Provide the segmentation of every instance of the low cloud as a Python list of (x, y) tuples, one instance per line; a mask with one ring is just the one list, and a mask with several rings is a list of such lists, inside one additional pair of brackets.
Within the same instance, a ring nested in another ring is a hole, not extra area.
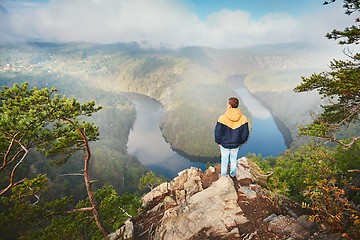
[(33, 39), (39, 39), (49, 41), (84, 41), (104, 43), (135, 41), (149, 41), (155, 43), (165, 43), (173, 46), (196, 45), (208, 46), (218, 48), (242, 47), (251, 45), (309, 40), (314, 42), (325, 41), (325, 33), (331, 30), (329, 26), (333, 23), (337, 25), (347, 20), (347, 25), (352, 24), (340, 8), (323, 9), (315, 15), (310, 15), (295, 17), (285, 13), (273, 13), (265, 15), (258, 19), (254, 20), (248, 11), (223, 9), (208, 16), (205, 20), (201, 20), (196, 14), (190, 11), (182, 1), (174, 0), (69, 0), (51, 0), (47, 3), (33, 4), (4, 0), (0, 3), (5, 11), (0, 11), (0, 19), (2, 23), (0, 27), (2, 41)]

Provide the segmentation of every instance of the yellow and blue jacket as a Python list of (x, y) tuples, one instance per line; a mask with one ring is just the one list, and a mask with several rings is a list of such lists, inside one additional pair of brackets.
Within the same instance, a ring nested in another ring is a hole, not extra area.
[(214, 130), (215, 142), (226, 148), (230, 149), (239, 147), (239, 146), (247, 141), (249, 134), (248, 120), (241, 112), (239, 108), (228, 108), (224, 114), (220, 116), (217, 122)]

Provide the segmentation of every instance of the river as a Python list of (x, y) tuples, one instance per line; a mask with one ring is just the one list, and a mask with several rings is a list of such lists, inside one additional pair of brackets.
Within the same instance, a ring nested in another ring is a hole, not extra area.
[[(150, 170), (160, 174), (168, 178), (172, 178), (176, 176), (178, 172), (190, 167), (197, 167), (203, 170), (206, 168), (206, 163), (192, 162), (184, 157), (173, 151), (170, 146), (163, 137), (159, 127), (160, 119), (163, 113), (163, 109), (161, 103), (148, 97), (141, 95), (134, 95), (132, 98), (136, 108), (137, 114), (132, 130), (130, 132), (128, 142), (128, 154), (136, 156), (141, 163)], [(247, 143), (240, 148), (239, 157), (247, 155), (249, 153), (261, 154), (263, 157), (268, 156), (276, 156), (283, 152), (287, 149), (283, 137), (277, 127), (269, 111), (250, 95), (246, 88), (237, 88), (236, 92), (252, 114), (253, 119), (251, 133)]]
[(251, 132), (248, 140), (240, 149), (239, 153), (239, 157), (246, 155), (249, 153), (261, 154), (263, 157), (268, 156), (277, 156), (283, 152), (287, 149), (283, 136), (278, 129), (272, 116), (270, 112), (256, 99), (252, 96), (250, 94), (246, 88), (239, 88), (235, 90), (235, 91), (248, 109), (253, 117), (252, 121)]
[(161, 103), (146, 96), (140, 95), (133, 95), (132, 99), (137, 111), (137, 115), (132, 129), (130, 132), (128, 142), (128, 154), (136, 156), (141, 163), (147, 168), (152, 171), (160, 174), (168, 178), (174, 178), (180, 171), (193, 166), (205, 170), (206, 168), (206, 164), (197, 162), (192, 162), (189, 160), (173, 151), (163, 137), (159, 126), (160, 118), (163, 113), (163, 109)]

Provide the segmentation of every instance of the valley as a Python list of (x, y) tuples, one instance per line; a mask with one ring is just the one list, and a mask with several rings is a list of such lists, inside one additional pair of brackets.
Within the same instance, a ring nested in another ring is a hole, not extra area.
[[(29, 77), (35, 78), (40, 82), (55, 86), (59, 84), (71, 80), (99, 89), (116, 93), (127, 92), (133, 92), (142, 94), (158, 100), (164, 105), (165, 113), (161, 126), (164, 136), (174, 147), (182, 150), (191, 155), (195, 152), (186, 147), (180, 134), (172, 134), (171, 129), (181, 130), (181, 124), (187, 126), (206, 119), (204, 126), (200, 126), (201, 139), (206, 139), (210, 135), (203, 135), (211, 128), (206, 122), (216, 121), (216, 116), (223, 111), (223, 101), (230, 95), (234, 94), (234, 88), (224, 83), (227, 78), (234, 75), (244, 74), (248, 75), (244, 83), (250, 92), (258, 96), (262, 102), (272, 102), (277, 99), (282, 99), (287, 96), (291, 99), (296, 99), (296, 94), (292, 92), (292, 88), (301, 81), (300, 77), (304, 72), (308, 73), (325, 66), (327, 59), (319, 60), (314, 51), (316, 47), (298, 43), (291, 44), (260, 46), (242, 49), (221, 50), (199, 47), (187, 47), (179, 49), (143, 49), (136, 42), (106, 45), (79, 43), (60, 44), (40, 43), (31, 43), (19, 45), (5, 46), (1, 48), (0, 68), (2, 72), (2, 78), (8, 76), (13, 79), (20, 78), (24, 81)], [(188, 136), (196, 142), (202, 142), (203, 150), (197, 148), (197, 155), (214, 156), (215, 151), (209, 142), (199, 139), (196, 133)], [(295, 133), (294, 126), (303, 119), (294, 118), (295, 121), (284, 119), (283, 113), (279, 112), (272, 106), (271, 112), (290, 129)], [(311, 102), (305, 106), (292, 104), (294, 111), (301, 114), (306, 107), (305, 114), (318, 103)], [(304, 102), (306, 98), (301, 96), (294, 102)], [(174, 120), (182, 115), (182, 124)], [(285, 109), (283, 105), (276, 109)], [(276, 96), (269, 96), (274, 92)], [(286, 72), (286, 76), (281, 72)]]
[[(74, 97), (81, 101), (94, 100), (104, 108), (92, 118), (100, 128), (100, 140), (94, 143), (95, 160), (94, 175), (104, 183), (114, 182), (102, 176), (112, 176), (123, 181), (116, 181), (116, 189), (136, 191), (136, 183), (124, 185), (124, 179), (138, 179), (145, 170), (129, 171), (134, 168), (134, 161), (127, 151), (128, 136), (136, 116), (134, 103), (128, 98), (127, 93), (135, 93), (147, 96), (160, 102), (164, 112), (160, 120), (160, 127), (162, 135), (173, 150), (190, 159), (206, 162), (210, 159), (216, 159), (219, 154), (217, 146), (213, 141), (213, 127), (218, 117), (226, 107), (224, 103), (229, 96), (236, 96), (236, 86), (240, 84), (244, 87), (269, 110), (283, 135), (288, 133), (286, 146), (297, 146), (297, 125), (311, 120), (309, 112), (319, 107), (319, 100), (315, 93), (296, 94), (291, 90), (301, 81), (300, 74), (307, 74), (317, 68), (321, 68), (327, 59), (318, 59), (314, 46), (299, 43), (262, 46), (240, 49), (222, 50), (200, 47), (186, 47), (178, 49), (146, 49), (134, 42), (105, 45), (85, 43), (70, 43), (64, 44), (31, 42), (23, 44), (0, 46), (0, 66), (1, 75), (0, 80), (3, 86), (18, 82), (28, 81), (32, 86), (43, 87), (56, 87), (59, 94)], [(252, 123), (253, 117), (242, 101), (240, 108)], [(232, 76), (246, 76), (240, 82)]]

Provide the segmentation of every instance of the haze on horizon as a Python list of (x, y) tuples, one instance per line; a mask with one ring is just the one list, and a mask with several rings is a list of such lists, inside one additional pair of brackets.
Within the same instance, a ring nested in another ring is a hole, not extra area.
[(305, 0), (297, 1), (275, 0), (257, 0), (253, 1), (235, 0), (214, 1), (208, 0), (57, 0), (33, 0), (29, 1), (19, 0), (0, 0), (0, 41), (7, 42), (26, 40), (35, 40), (56, 42), (83, 41), (101, 43), (110, 43), (136, 41), (140, 42), (145, 41), (155, 45), (163, 44), (174, 47), (187, 46), (206, 46), (216, 48), (236, 48), (262, 44), (267, 44), (291, 42), (306, 42), (337, 45), (325, 38), (325, 34), (336, 28), (342, 28), (352, 24), (353, 19), (345, 15), (339, 0), (333, 4), (322, 6), (323, 0)]

